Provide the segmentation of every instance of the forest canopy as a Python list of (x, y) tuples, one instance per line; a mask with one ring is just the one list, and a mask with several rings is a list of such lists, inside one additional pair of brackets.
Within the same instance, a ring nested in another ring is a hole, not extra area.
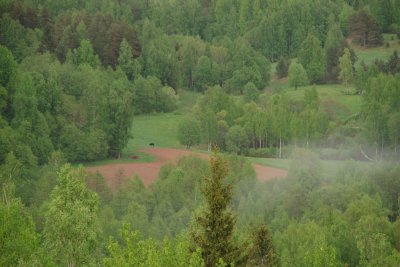
[[(400, 1), (392, 0), (117, 0), (1, 0), (0, 8), (0, 266), (351, 266), (400, 266), (400, 184), (399, 180), (400, 112)], [(115, 184), (99, 172), (88, 172), (86, 167), (110, 163), (132, 163), (134, 159), (148, 165), (157, 160), (143, 152), (143, 147), (160, 144), (165, 147), (201, 151), (202, 157), (188, 155), (164, 165), (150, 185), (139, 177), (125, 177), (123, 169), (113, 177)], [(254, 166), (261, 163), (288, 173), (285, 178), (260, 181)], [(146, 118), (140, 148), (134, 143), (137, 118)], [(167, 115), (173, 118), (160, 126)], [(156, 135), (166, 135), (154, 141)]]

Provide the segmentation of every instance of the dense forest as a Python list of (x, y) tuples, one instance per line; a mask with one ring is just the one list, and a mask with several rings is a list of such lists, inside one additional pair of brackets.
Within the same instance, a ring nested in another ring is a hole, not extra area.
[[(389, 266), (400, 266), (400, 61), (396, 48), (400, 49), (400, 1), (393, 0), (88, 0), (0, 0), (0, 266)], [(175, 139), (188, 149), (195, 148), (209, 155), (209, 159), (186, 156), (163, 166), (154, 183), (146, 187), (140, 177), (118, 177), (119, 185), (112, 189), (101, 174), (87, 172), (84, 165), (109, 159), (124, 160), (137, 117), (175, 114), (178, 118)], [(272, 157), (288, 170), (287, 178), (262, 182), (258, 178), (251, 162)], [(338, 92), (338, 97), (331, 97), (330, 92)]]

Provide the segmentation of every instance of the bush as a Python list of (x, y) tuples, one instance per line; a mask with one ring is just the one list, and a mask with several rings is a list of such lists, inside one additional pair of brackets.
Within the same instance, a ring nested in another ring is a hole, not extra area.
[(253, 149), (253, 148), (248, 150), (247, 155), (247, 156), (251, 157), (264, 158), (270, 158), (275, 157), (277, 152), (276, 149), (277, 148), (272, 147), (270, 148), (263, 148)]

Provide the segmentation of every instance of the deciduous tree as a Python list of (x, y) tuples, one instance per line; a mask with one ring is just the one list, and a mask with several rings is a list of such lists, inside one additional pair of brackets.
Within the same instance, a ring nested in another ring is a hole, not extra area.
[(294, 62), (290, 65), (289, 72), (289, 85), (296, 88), (294, 89), (296, 89), (300, 86), (304, 86), (309, 84), (309, 82), (306, 71), (305, 70), (301, 64)]
[(65, 165), (60, 170), (58, 177), (58, 184), (53, 190), (49, 201), (46, 205), (44, 235), (44, 243), (49, 253), (54, 256), (55, 261), (60, 265), (75, 266), (93, 263), (97, 260), (95, 254), (98, 246), (99, 229), (97, 223), (97, 219), (98, 199), (97, 195), (89, 190), (84, 183), (85, 172), (83, 168), (74, 169), (69, 165)]
[(178, 140), (179, 140), (181, 144), (186, 145), (186, 148), (190, 150), (191, 146), (199, 144), (201, 140), (201, 131), (200, 124), (198, 120), (194, 118), (187, 117), (182, 121), (180, 123), (178, 127)]
[(343, 55), (339, 58), (339, 63), (340, 69), (339, 76), (339, 80), (347, 87), (352, 80), (353, 78), (353, 66), (352, 64), (350, 52), (348, 48), (345, 48), (344, 51)]

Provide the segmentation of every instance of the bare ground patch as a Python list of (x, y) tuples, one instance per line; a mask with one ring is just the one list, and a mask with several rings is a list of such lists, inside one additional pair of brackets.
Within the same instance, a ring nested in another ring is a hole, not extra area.
[[(209, 155), (192, 152), (188, 150), (164, 148), (148, 148), (140, 150), (155, 157), (155, 161), (148, 163), (124, 163), (108, 164), (100, 166), (88, 167), (87, 170), (92, 173), (98, 172), (103, 175), (108, 185), (111, 189), (115, 189), (121, 182), (124, 178), (129, 177), (139, 176), (146, 187), (152, 183), (157, 177), (161, 167), (165, 164), (175, 162), (179, 157), (193, 154), (205, 159), (207, 159)], [(258, 164), (253, 164), (257, 177), (261, 181), (267, 181), (272, 179), (283, 178), (287, 176), (287, 171), (281, 169), (263, 166)]]

